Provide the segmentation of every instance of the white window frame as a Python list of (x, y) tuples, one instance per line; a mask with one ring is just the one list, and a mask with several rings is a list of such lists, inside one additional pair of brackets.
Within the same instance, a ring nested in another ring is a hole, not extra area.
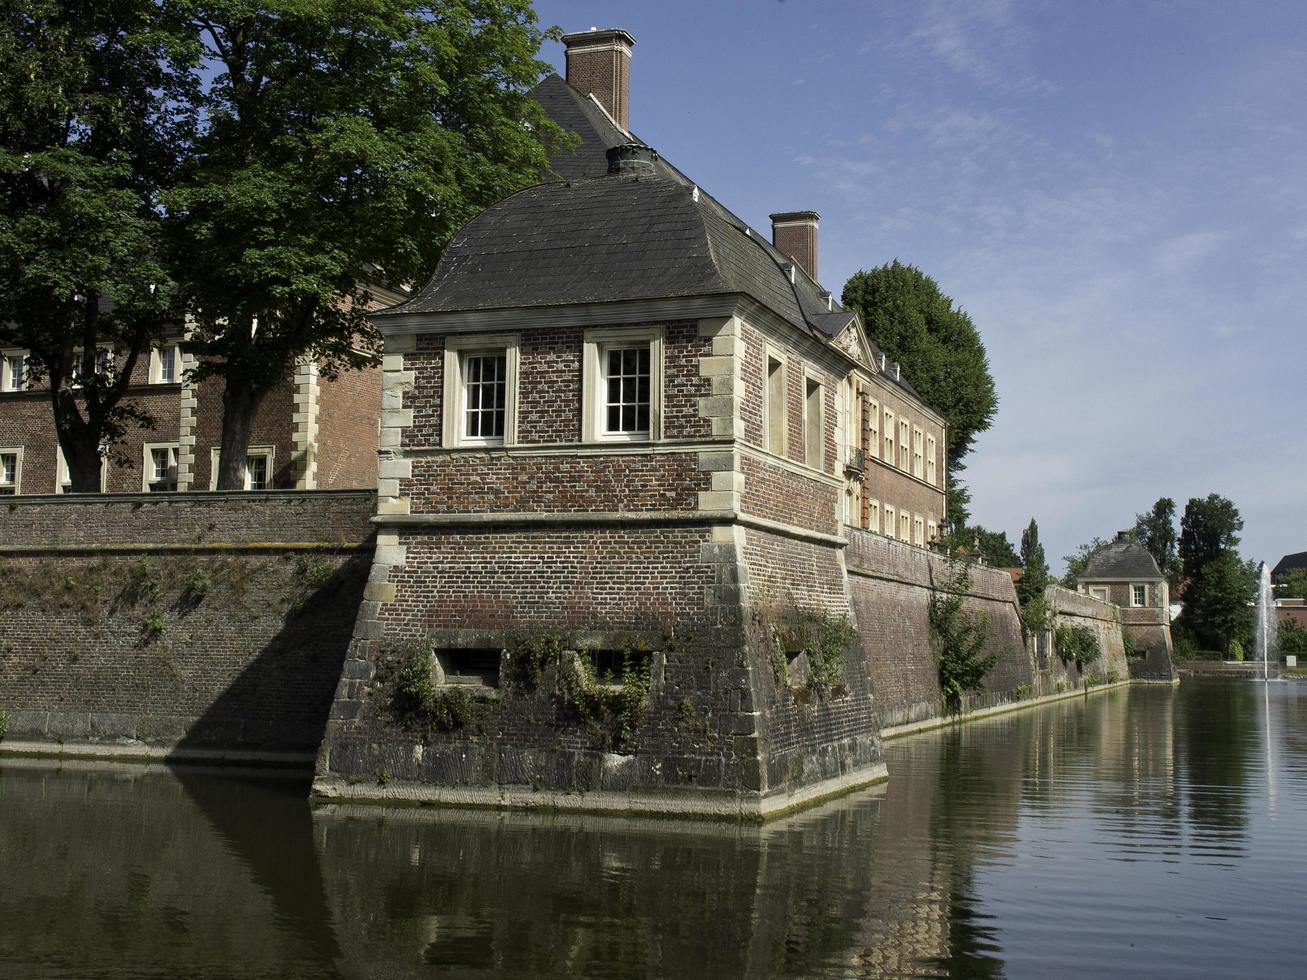
[(904, 473), (911, 472), (911, 425), (908, 418), (900, 416), (899, 421), (899, 458), (896, 464)]
[(926, 527), (927, 543), (928, 545), (935, 542), (938, 538), (938, 524), (933, 520), (928, 520)]
[(143, 493), (160, 493), (177, 491), (155, 491), (151, 489), (151, 484), (156, 482), (153, 478), (153, 450), (167, 450), (171, 453), (172, 465), (172, 473), (171, 482), (178, 485), (177, 469), (180, 452), (180, 443), (171, 443), (147, 443), (143, 445), (142, 454), (142, 482), (141, 489)]
[[(249, 491), (251, 487), (251, 478), (247, 459), (252, 456), (264, 456), (267, 460), (267, 471), (269, 485), (274, 481), (275, 467), (276, 447), (271, 445), (262, 445), (258, 446), (249, 446), (246, 453), (247, 461), (244, 468), (243, 490)], [(210, 483), (209, 489), (213, 492), (217, 490), (220, 447), (211, 447)], [(264, 490), (272, 490), (271, 485)]]
[[(18, 392), (30, 390), (30, 352), (20, 349), (7, 349), (0, 352), (0, 392)], [(21, 382), (15, 386), (10, 360), (14, 358), (21, 358), (23, 362)]]
[[(584, 336), (582, 409), (582, 441), (588, 443), (654, 442), (662, 440), (663, 424), (664, 331), (661, 325), (624, 328), (595, 328), (586, 330)], [(640, 346), (648, 344), (650, 354), (649, 431), (645, 433), (607, 432), (606, 427), (606, 374), (604, 354), (611, 348)]]
[[(826, 414), (825, 400), (826, 394), (826, 385), (822, 377), (811, 371), (804, 369), (803, 414), (804, 440), (804, 461), (806, 466), (820, 472), (826, 472), (825, 432)], [(809, 401), (813, 393), (809, 388), (814, 388), (817, 401), (817, 419), (810, 418)], [(816, 463), (813, 459), (814, 454), (810, 438), (815, 420), (818, 436), (816, 443)]]
[[(66, 492), (63, 488), (65, 482), (71, 483), (69, 472), (61, 446), (56, 445), (56, 473), (55, 494), (62, 494)], [(107, 485), (107, 477), (110, 464), (108, 458), (103, 458), (101, 465), (101, 481), (100, 492), (105, 493)]]
[(920, 515), (913, 515), (913, 527), (914, 543), (919, 547), (924, 547), (925, 543), (925, 525), (924, 518)]
[(870, 458), (879, 459), (881, 455), (880, 438), (880, 405), (876, 399), (869, 400), (868, 417), (870, 421), (870, 429), (868, 443)]
[(934, 435), (926, 434), (926, 482), (932, 486), (937, 486), (937, 443)]
[(884, 513), (884, 535), (891, 539), (896, 539), (898, 531), (897, 524), (897, 512), (894, 506), (887, 504), (883, 507)]
[[(12, 484), (0, 483), (0, 488), (12, 487), (12, 494), (5, 493), (4, 496), (15, 495), (20, 495), (22, 491), (23, 447), (0, 447), (0, 456), (6, 456), (11, 455), (15, 457), (15, 465), (14, 480)], [(3, 479), (3, 472), (0, 468), (0, 479)]]
[[(442, 410), (442, 445), (450, 448), (508, 446), (517, 444), (518, 381), (520, 358), (520, 335), (504, 334), (451, 335), (445, 338), (443, 401)], [(502, 352), (505, 357), (505, 409), (504, 434), (502, 438), (463, 436), (466, 392), (464, 357), (471, 355), (497, 354)]]
[(895, 466), (897, 458), (896, 441), (895, 413), (886, 406), (883, 413), (884, 453), (882, 459), (891, 466)]
[(910, 512), (899, 511), (899, 539), (905, 542), (911, 543), (912, 529), (912, 525)]
[(1087, 591), (1091, 598), (1098, 599), (1102, 601), (1110, 601), (1110, 588), (1102, 586), (1088, 586)]
[(913, 476), (919, 479), (924, 479), (924, 431), (914, 425), (912, 430), (913, 466)]
[[(182, 358), (180, 349), (177, 344), (163, 344), (163, 345), (151, 347), (149, 369), (149, 383), (153, 385), (162, 384), (180, 384), (182, 380)], [(162, 375), (163, 361), (163, 352), (167, 350), (171, 350), (173, 354), (173, 363), (174, 377), (169, 380), (165, 380)]]
[[(788, 418), (789, 398), (789, 364), (784, 351), (771, 345), (767, 345), (764, 352), (762, 382), (763, 421), (762, 448), (774, 455), (786, 458), (789, 448), (789, 422)], [(780, 447), (774, 447), (771, 438), (773, 418), (776, 409), (772, 395), (770, 380), (772, 363), (779, 364), (781, 396), (780, 409)]]
[(881, 533), (881, 524), (880, 501), (871, 498), (868, 502), (868, 529), (876, 533)]
[[(1148, 587), (1146, 583), (1131, 583), (1130, 588), (1130, 602), (1132, 608), (1147, 608), (1148, 596)], [(1142, 589), (1145, 597), (1141, 603), (1137, 599), (1136, 590)]]

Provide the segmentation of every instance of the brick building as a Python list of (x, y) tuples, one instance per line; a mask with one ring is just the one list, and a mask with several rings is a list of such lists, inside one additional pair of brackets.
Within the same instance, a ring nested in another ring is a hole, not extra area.
[[(1150, 552), (1142, 545), (1133, 540), (1128, 531), (1120, 531), (1114, 541), (1094, 554), (1078, 579), (1079, 591), (1101, 600), (1109, 601), (1120, 607), (1123, 630), (1133, 637), (1138, 649), (1144, 656), (1149, 670), (1171, 677), (1170, 597), (1168, 583)], [(1132, 675), (1138, 675), (1136, 665), (1132, 664)]]
[[(374, 488), (376, 480), (376, 446), (380, 400), (380, 366), (344, 372), (333, 381), (321, 376), (312, 361), (304, 360), (264, 397), (253, 419), (246, 471), (246, 490)], [(223, 380), (216, 378), (192, 383), (185, 373), (194, 366), (194, 355), (184, 352), (175, 340), (153, 347), (137, 359), (127, 398), (155, 418), (154, 429), (129, 428), (117, 451), (131, 462), (127, 466), (107, 458), (102, 467), (102, 492), (118, 493), (210, 490), (216, 486), (216, 463), (221, 437)], [(69, 482), (55, 430), (48, 386), (33, 382), (25, 350), (0, 349), (0, 494), (45, 494), (66, 492)], [(402, 300), (402, 294), (378, 288), (379, 306)], [(106, 350), (101, 359), (106, 366), (124, 354)]]
[[(875, 778), (884, 772), (867, 660), (851, 635), (813, 644), (811, 628), (852, 620), (842, 549), (846, 523), (925, 548), (944, 518), (945, 426), (817, 278), (817, 214), (808, 211), (773, 214), (773, 241), (755, 231), (626, 129), (632, 37), (614, 29), (567, 35), (568, 81), (551, 74), (534, 93), (552, 119), (580, 136), (580, 146), (551, 160), (555, 177), (488, 208), (452, 238), (430, 282), (406, 303), (373, 316), (385, 340), (377, 521), (381, 525), (371, 583), (319, 762), (318, 792), (347, 794), (349, 779), (381, 768), (420, 796), (500, 803), (540, 791), (585, 791), (591, 806), (622, 806), (675, 790), (686, 809), (760, 813)], [(618, 743), (511, 679), (523, 650), (547, 636), (561, 639), (560, 677), (584, 660), (595, 674), (634, 657), (649, 686), (648, 716)], [(435, 648), (437, 684), (475, 689), (473, 716), (455, 731), (424, 741), (396, 728), (377, 686), (394, 651), (424, 642)], [(820, 682), (819, 646), (840, 666)]]

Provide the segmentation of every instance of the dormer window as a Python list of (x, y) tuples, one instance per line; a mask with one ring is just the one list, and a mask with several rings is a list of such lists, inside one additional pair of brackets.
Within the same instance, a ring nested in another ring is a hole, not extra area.
[(446, 337), (445, 355), (443, 415), (443, 444), (447, 447), (486, 447), (512, 445), (516, 440), (516, 414), (519, 341), (515, 335), (457, 335)]
[(661, 435), (661, 389), (663, 350), (663, 332), (661, 327), (590, 329), (585, 335), (582, 436), (583, 442), (658, 440)]

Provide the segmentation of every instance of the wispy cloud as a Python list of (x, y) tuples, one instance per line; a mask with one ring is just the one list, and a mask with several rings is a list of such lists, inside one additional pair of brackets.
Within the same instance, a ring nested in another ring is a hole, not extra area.
[(1012, 0), (931, 0), (922, 7), (919, 20), (908, 40), (953, 71), (983, 85), (1008, 92), (1050, 93), (1056, 90), (1055, 84), (1029, 71), (1026, 53), (1032, 35), (1015, 16)]

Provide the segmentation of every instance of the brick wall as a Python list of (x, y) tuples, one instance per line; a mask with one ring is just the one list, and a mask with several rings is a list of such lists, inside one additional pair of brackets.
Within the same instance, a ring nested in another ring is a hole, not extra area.
[(1054, 630), (1059, 625), (1077, 626), (1091, 629), (1097, 637), (1101, 654), (1099, 658), (1080, 671), (1073, 662), (1064, 663), (1050, 644), (1037, 651), (1037, 665), (1045, 691), (1053, 690), (1060, 681), (1069, 688), (1079, 686), (1089, 674), (1105, 680), (1110, 675), (1123, 679), (1131, 676), (1131, 667), (1126, 658), (1122, 633), (1121, 611), (1113, 604), (1051, 584), (1047, 592)]
[(354, 488), (375, 489), (377, 477), (377, 440), (381, 401), (381, 366), (377, 365), (368, 368), (346, 371), (334, 380), (320, 379), (316, 489), (325, 490)]
[[(294, 384), (289, 375), (267, 392), (256, 410), (252, 423), (249, 444), (251, 448), (268, 446), (273, 448), (273, 467), (270, 476), (272, 489), (290, 489), (295, 487), (297, 475), (293, 440)], [(193, 489), (203, 491), (212, 487), (213, 451), (221, 445), (224, 383), (221, 378), (209, 378), (198, 385), (197, 394), (195, 465)], [(375, 434), (370, 441), (375, 447)]]
[(20, 498), (0, 508), (0, 616), (6, 624), (0, 646), (0, 706), (11, 714), (7, 742), (39, 742), (152, 753), (248, 754), (262, 752), (311, 754), (320, 740), (370, 561), (371, 494), (174, 494), (165, 496)]
[[(930, 644), (929, 605), (932, 584), (946, 582), (951, 574), (947, 558), (858, 529), (846, 528), (849, 544), (845, 554), (850, 592), (883, 726), (891, 727), (938, 717), (943, 713), (937, 666)], [(986, 680), (984, 691), (966, 700), (965, 709), (981, 708), (1012, 699), (1019, 684), (1035, 686), (1036, 680), (1025, 646), (1011, 577), (1001, 570), (973, 566), (966, 610), (987, 618), (989, 625), (985, 653), (999, 653), (999, 662)]]

